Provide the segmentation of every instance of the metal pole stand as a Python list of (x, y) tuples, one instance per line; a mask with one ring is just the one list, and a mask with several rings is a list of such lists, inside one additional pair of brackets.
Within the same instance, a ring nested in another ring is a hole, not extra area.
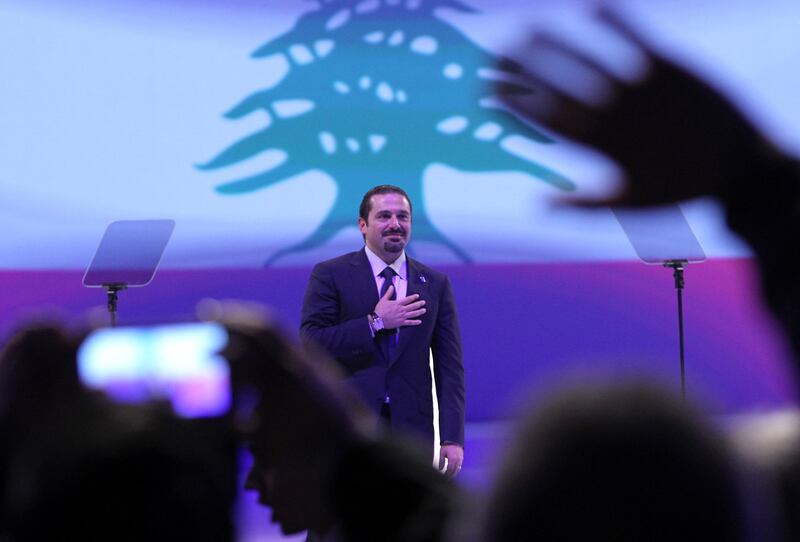
[(677, 296), (678, 316), (679, 336), (680, 370), (681, 394), (684, 401), (686, 396), (685, 377), (684, 340), (683, 310), (682, 293), (685, 284), (684, 275), (684, 270), (689, 261), (686, 260), (669, 260), (663, 264), (665, 267), (673, 269), (673, 275)]
[(111, 327), (116, 327), (116, 321), (118, 297), (118, 292), (127, 289), (127, 285), (123, 283), (114, 283), (110, 284), (104, 284), (103, 286), (107, 294), (107, 307), (110, 315)]

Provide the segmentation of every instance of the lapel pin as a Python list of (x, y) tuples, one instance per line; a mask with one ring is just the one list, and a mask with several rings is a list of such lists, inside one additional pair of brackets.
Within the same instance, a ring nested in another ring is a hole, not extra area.
[(427, 282), (426, 277), (423, 275), (419, 275), (419, 278), (420, 282), (425, 283)]

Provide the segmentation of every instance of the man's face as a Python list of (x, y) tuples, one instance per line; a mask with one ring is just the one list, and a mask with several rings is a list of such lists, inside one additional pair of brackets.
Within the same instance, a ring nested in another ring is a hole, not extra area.
[(390, 263), (397, 259), (409, 241), (411, 230), (411, 212), (409, 203), (405, 197), (396, 193), (386, 193), (371, 196), (371, 207), (367, 222), (359, 217), (359, 225), (361, 232), (365, 237), (366, 245), (386, 263)]
[(324, 505), (320, 502), (322, 491), (319, 490), (320, 482), (309, 480), (308, 467), (287, 463), (277, 466), (267, 467), (255, 456), (253, 464), (246, 478), (244, 488), (258, 492), (258, 503), (272, 509), (272, 522), (279, 524), (284, 534), (295, 534), (311, 528), (322, 532), (330, 522)]

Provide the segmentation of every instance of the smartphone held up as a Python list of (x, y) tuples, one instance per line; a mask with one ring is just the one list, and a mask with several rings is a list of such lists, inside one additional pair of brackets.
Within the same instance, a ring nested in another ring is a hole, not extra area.
[(81, 380), (87, 387), (103, 391), (116, 401), (135, 403), (160, 400), (169, 401), (177, 415), (188, 418), (223, 416), (231, 407), (230, 373), (228, 364), (220, 353), (228, 342), (228, 333), (223, 325), (211, 322), (196, 322), (142, 327), (104, 328), (90, 332), (78, 350), (78, 367)]

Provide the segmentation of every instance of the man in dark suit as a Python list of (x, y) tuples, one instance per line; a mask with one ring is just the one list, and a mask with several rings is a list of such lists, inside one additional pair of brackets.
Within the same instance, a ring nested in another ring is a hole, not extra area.
[(460, 335), (451, 284), (446, 276), (406, 256), (405, 247), (411, 237), (412, 207), (407, 195), (399, 186), (381, 185), (366, 193), (360, 206), (358, 223), (365, 240), (364, 249), (317, 264), (312, 272), (303, 302), (301, 333), (321, 345), (336, 358), (367, 405), (384, 419), (392, 429), (421, 436), (432, 444), (434, 436), (432, 388), (429, 351), (433, 353), (433, 370), (439, 407), (440, 465), (451, 478), (460, 471), (463, 460), (464, 425), (464, 380)]

